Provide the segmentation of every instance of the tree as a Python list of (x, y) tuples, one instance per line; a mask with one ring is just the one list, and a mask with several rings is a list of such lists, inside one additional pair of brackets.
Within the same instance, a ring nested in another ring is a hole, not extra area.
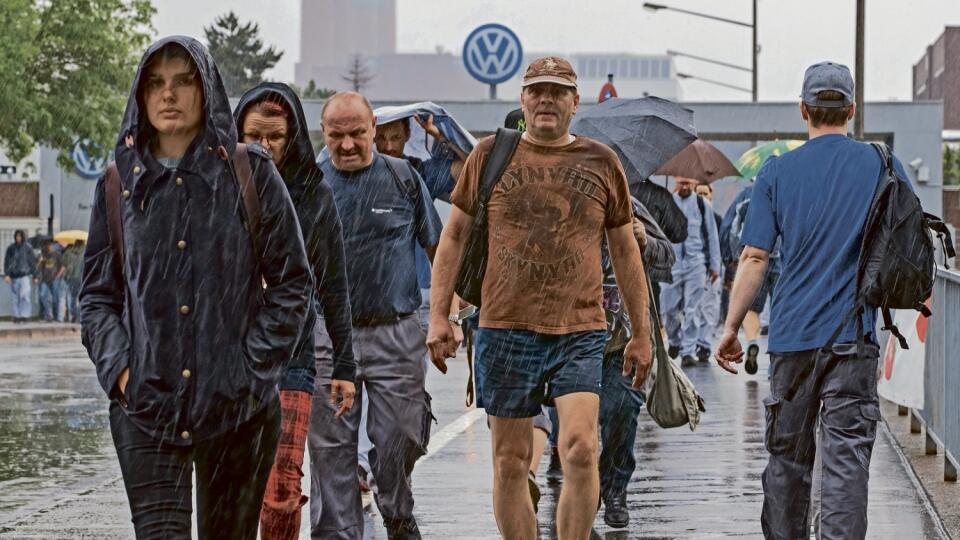
[(943, 146), (942, 164), (943, 176), (943, 185), (960, 185), (960, 149), (954, 149), (948, 143)]
[(302, 88), (292, 84), (290, 85), (302, 99), (327, 99), (336, 93), (336, 91), (328, 88), (318, 88), (314, 80), (312, 78), (308, 83), (306, 87)]
[(124, 108), (139, 58), (152, 37), (150, 23), (154, 10), (149, 0), (1, 0), (0, 19), (3, 23), (3, 38), (0, 42), (0, 142), (11, 160), (18, 162), (27, 156), (36, 145), (45, 145), (60, 151), (59, 163), (68, 168), (72, 162), (69, 155), (79, 141), (92, 156), (106, 157), (114, 147)]
[(353, 91), (358, 93), (365, 89), (374, 76), (369, 70), (360, 55), (354, 55), (349, 68), (346, 74), (342, 76), (342, 79), (350, 84)]
[(215, 58), (228, 95), (232, 97), (240, 96), (243, 92), (263, 82), (263, 73), (276, 65), (285, 53), (272, 46), (266, 48), (259, 36), (259, 26), (252, 22), (241, 24), (234, 12), (230, 11), (225, 15), (216, 18), (213, 25), (203, 28), (211, 55)]

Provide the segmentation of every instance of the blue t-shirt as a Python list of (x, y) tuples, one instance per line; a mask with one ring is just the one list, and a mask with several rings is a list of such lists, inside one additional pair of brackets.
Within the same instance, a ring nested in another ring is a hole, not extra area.
[[(752, 195), (741, 239), (743, 244), (770, 251), (780, 238), (781, 272), (773, 297), (769, 338), (769, 352), (781, 353), (816, 349), (825, 345), (834, 331), (852, 309), (856, 291), (856, 276), (864, 225), (881, 173), (881, 158), (871, 146), (837, 134), (817, 137), (783, 156), (769, 158), (760, 171)], [(855, 324), (851, 320), (838, 339), (838, 343), (850, 343), (856, 340)], [(867, 309), (863, 317), (864, 333), (872, 333), (875, 327), (876, 310)], [(909, 178), (899, 161), (894, 159), (896, 170), (905, 179)]]
[(419, 308), (422, 299), (417, 280), (415, 260), (415, 246), (430, 247), (438, 245), (442, 224), (427, 189), (419, 175), (414, 172), (420, 191), (413, 197), (403, 191), (382, 155), (375, 153), (373, 163), (364, 169), (351, 172), (340, 171), (334, 168), (331, 160), (327, 159), (320, 166), (334, 193), (334, 198), (342, 221), (351, 306), (354, 319), (381, 319), (414, 312)]
[[(419, 163), (419, 170), (432, 200), (442, 200), (448, 203), (454, 184), (451, 174), (452, 159), (433, 158)], [(429, 259), (425, 251), (418, 246), (416, 252), (416, 267), (418, 282), (421, 289), (429, 289), (432, 275)], [(410, 160), (416, 167), (417, 162)]]

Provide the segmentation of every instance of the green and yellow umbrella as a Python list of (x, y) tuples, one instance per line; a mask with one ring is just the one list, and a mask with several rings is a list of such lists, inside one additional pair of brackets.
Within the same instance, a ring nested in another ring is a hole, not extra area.
[(747, 151), (740, 156), (735, 165), (739, 172), (741, 177), (748, 178), (755, 178), (759, 172), (762, 166), (769, 157), (782, 155), (803, 145), (805, 141), (799, 140), (776, 140), (763, 143), (752, 148)]

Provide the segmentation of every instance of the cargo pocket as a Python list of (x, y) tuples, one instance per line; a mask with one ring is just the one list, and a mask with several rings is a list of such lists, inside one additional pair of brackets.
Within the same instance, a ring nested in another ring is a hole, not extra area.
[(763, 403), (765, 407), (765, 432), (764, 439), (765, 447), (770, 454), (777, 455), (785, 453), (788, 445), (783, 436), (779, 433), (778, 424), (782, 403), (782, 397), (772, 395), (763, 399)]
[(426, 454), (429, 446), (432, 424), (437, 424), (438, 422), (432, 411), (432, 399), (429, 393), (424, 390), (424, 410), (422, 416), (421, 434), (419, 444), (421, 455)]

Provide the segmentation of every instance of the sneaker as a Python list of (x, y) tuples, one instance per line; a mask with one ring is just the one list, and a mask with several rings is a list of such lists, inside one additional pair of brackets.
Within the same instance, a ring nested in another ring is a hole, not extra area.
[(629, 523), (629, 512), (626, 503), (626, 494), (624, 493), (618, 496), (606, 499), (604, 502), (605, 508), (603, 518), (605, 523), (610, 527), (619, 529), (626, 528)]
[(679, 355), (680, 351), (679, 347), (672, 345), (671, 344), (668, 348), (668, 356), (672, 359), (676, 359)]
[(558, 449), (554, 447), (551, 449), (549, 466), (545, 476), (549, 484), (554, 484), (562, 483), (563, 478), (563, 472)]
[(698, 346), (697, 348), (696, 355), (699, 362), (703, 363), (708, 361), (710, 357), (711, 352), (709, 348)]
[(406, 519), (390, 519), (384, 518), (384, 523), (388, 536), (389, 540), (419, 540), (422, 538), (415, 519), (411, 517)]
[(541, 497), (541, 493), (538, 484), (537, 484), (535, 475), (532, 471), (528, 471), (528, 486), (535, 514), (538, 512), (538, 504)]
[(691, 367), (696, 365), (696, 361), (693, 357), (689, 355), (686, 355), (682, 357), (681, 363), (681, 367)]
[(745, 369), (746, 373), (751, 374), (751, 375), (757, 373), (758, 369), (758, 364), (757, 360), (759, 353), (759, 347), (756, 342), (752, 342), (748, 345), (746, 354)]

